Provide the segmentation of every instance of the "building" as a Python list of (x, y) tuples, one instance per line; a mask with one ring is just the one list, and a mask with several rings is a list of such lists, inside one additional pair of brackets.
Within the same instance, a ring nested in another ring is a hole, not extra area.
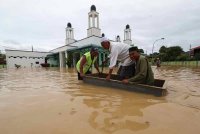
[(45, 57), (49, 54), (51, 53), (47, 52), (43, 52), (29, 51), (14, 50), (10, 50), (6, 49), (6, 54), (7, 68), (14, 68), (18, 66), (19, 67), (40, 67), (41, 62), (42, 63), (45, 63)]
[(200, 46), (198, 46), (196, 47), (191, 49), (190, 52), (190, 56), (192, 57), (196, 57), (194, 56), (200, 55)]
[[(8, 67), (8, 68), (15, 67), (15, 64), (23, 66), (23, 67), (40, 66), (40, 63), (43, 62), (43, 64), (46, 56), (47, 62), (51, 65), (49, 66), (60, 67), (74, 67), (80, 58), (83, 54), (91, 49), (91, 47), (98, 47), (99, 49), (98, 63), (101, 67), (103, 61), (107, 58), (109, 52), (103, 49), (100, 42), (102, 36), (106, 36), (105, 35), (101, 33), (101, 30), (99, 26), (99, 14), (96, 10), (96, 9), (95, 5), (92, 5), (88, 14), (88, 22), (87, 37), (83, 38), (84, 39), (76, 40), (74, 37), (74, 28), (73, 28), (71, 23), (68, 23), (66, 28), (65, 30), (66, 32), (65, 45), (54, 49), (49, 52), (50, 53), (39, 52), (10, 50), (6, 50), (6, 56)], [(126, 43), (130, 45), (132, 44), (131, 35), (131, 30), (129, 25), (127, 24), (124, 31), (124, 38), (123, 42)], [(117, 42), (121, 42), (119, 35), (115, 38), (116, 43)]]

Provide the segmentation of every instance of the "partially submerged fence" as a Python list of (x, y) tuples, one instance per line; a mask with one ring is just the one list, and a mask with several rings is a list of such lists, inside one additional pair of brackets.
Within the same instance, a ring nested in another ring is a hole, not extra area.
[(162, 62), (161, 65), (165, 65), (176, 66), (187, 66), (196, 67), (200, 67), (200, 61), (170, 61), (168, 62)]

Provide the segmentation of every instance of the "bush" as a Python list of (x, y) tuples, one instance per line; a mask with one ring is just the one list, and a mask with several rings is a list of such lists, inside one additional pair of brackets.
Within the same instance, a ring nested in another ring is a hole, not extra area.
[(195, 60), (200, 60), (200, 53), (196, 53), (194, 57)]

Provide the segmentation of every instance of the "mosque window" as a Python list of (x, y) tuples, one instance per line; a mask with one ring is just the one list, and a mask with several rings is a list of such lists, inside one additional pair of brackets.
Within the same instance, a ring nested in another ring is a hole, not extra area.
[(38, 60), (37, 62), (34, 63), (39, 64)]

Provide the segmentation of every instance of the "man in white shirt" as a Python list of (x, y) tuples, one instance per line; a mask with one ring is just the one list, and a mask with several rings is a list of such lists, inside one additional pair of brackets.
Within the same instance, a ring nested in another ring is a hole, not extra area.
[(122, 68), (120, 72), (120, 75), (122, 79), (127, 78), (129, 78), (133, 76), (135, 72), (135, 62), (130, 59), (129, 54), (129, 48), (131, 47), (130, 45), (119, 42), (110, 42), (107, 38), (103, 37), (101, 40), (101, 46), (105, 49), (109, 50), (110, 52), (109, 59), (110, 57), (109, 72), (106, 78), (108, 80), (110, 80), (111, 75), (114, 68), (117, 62), (118, 61), (119, 61)]

